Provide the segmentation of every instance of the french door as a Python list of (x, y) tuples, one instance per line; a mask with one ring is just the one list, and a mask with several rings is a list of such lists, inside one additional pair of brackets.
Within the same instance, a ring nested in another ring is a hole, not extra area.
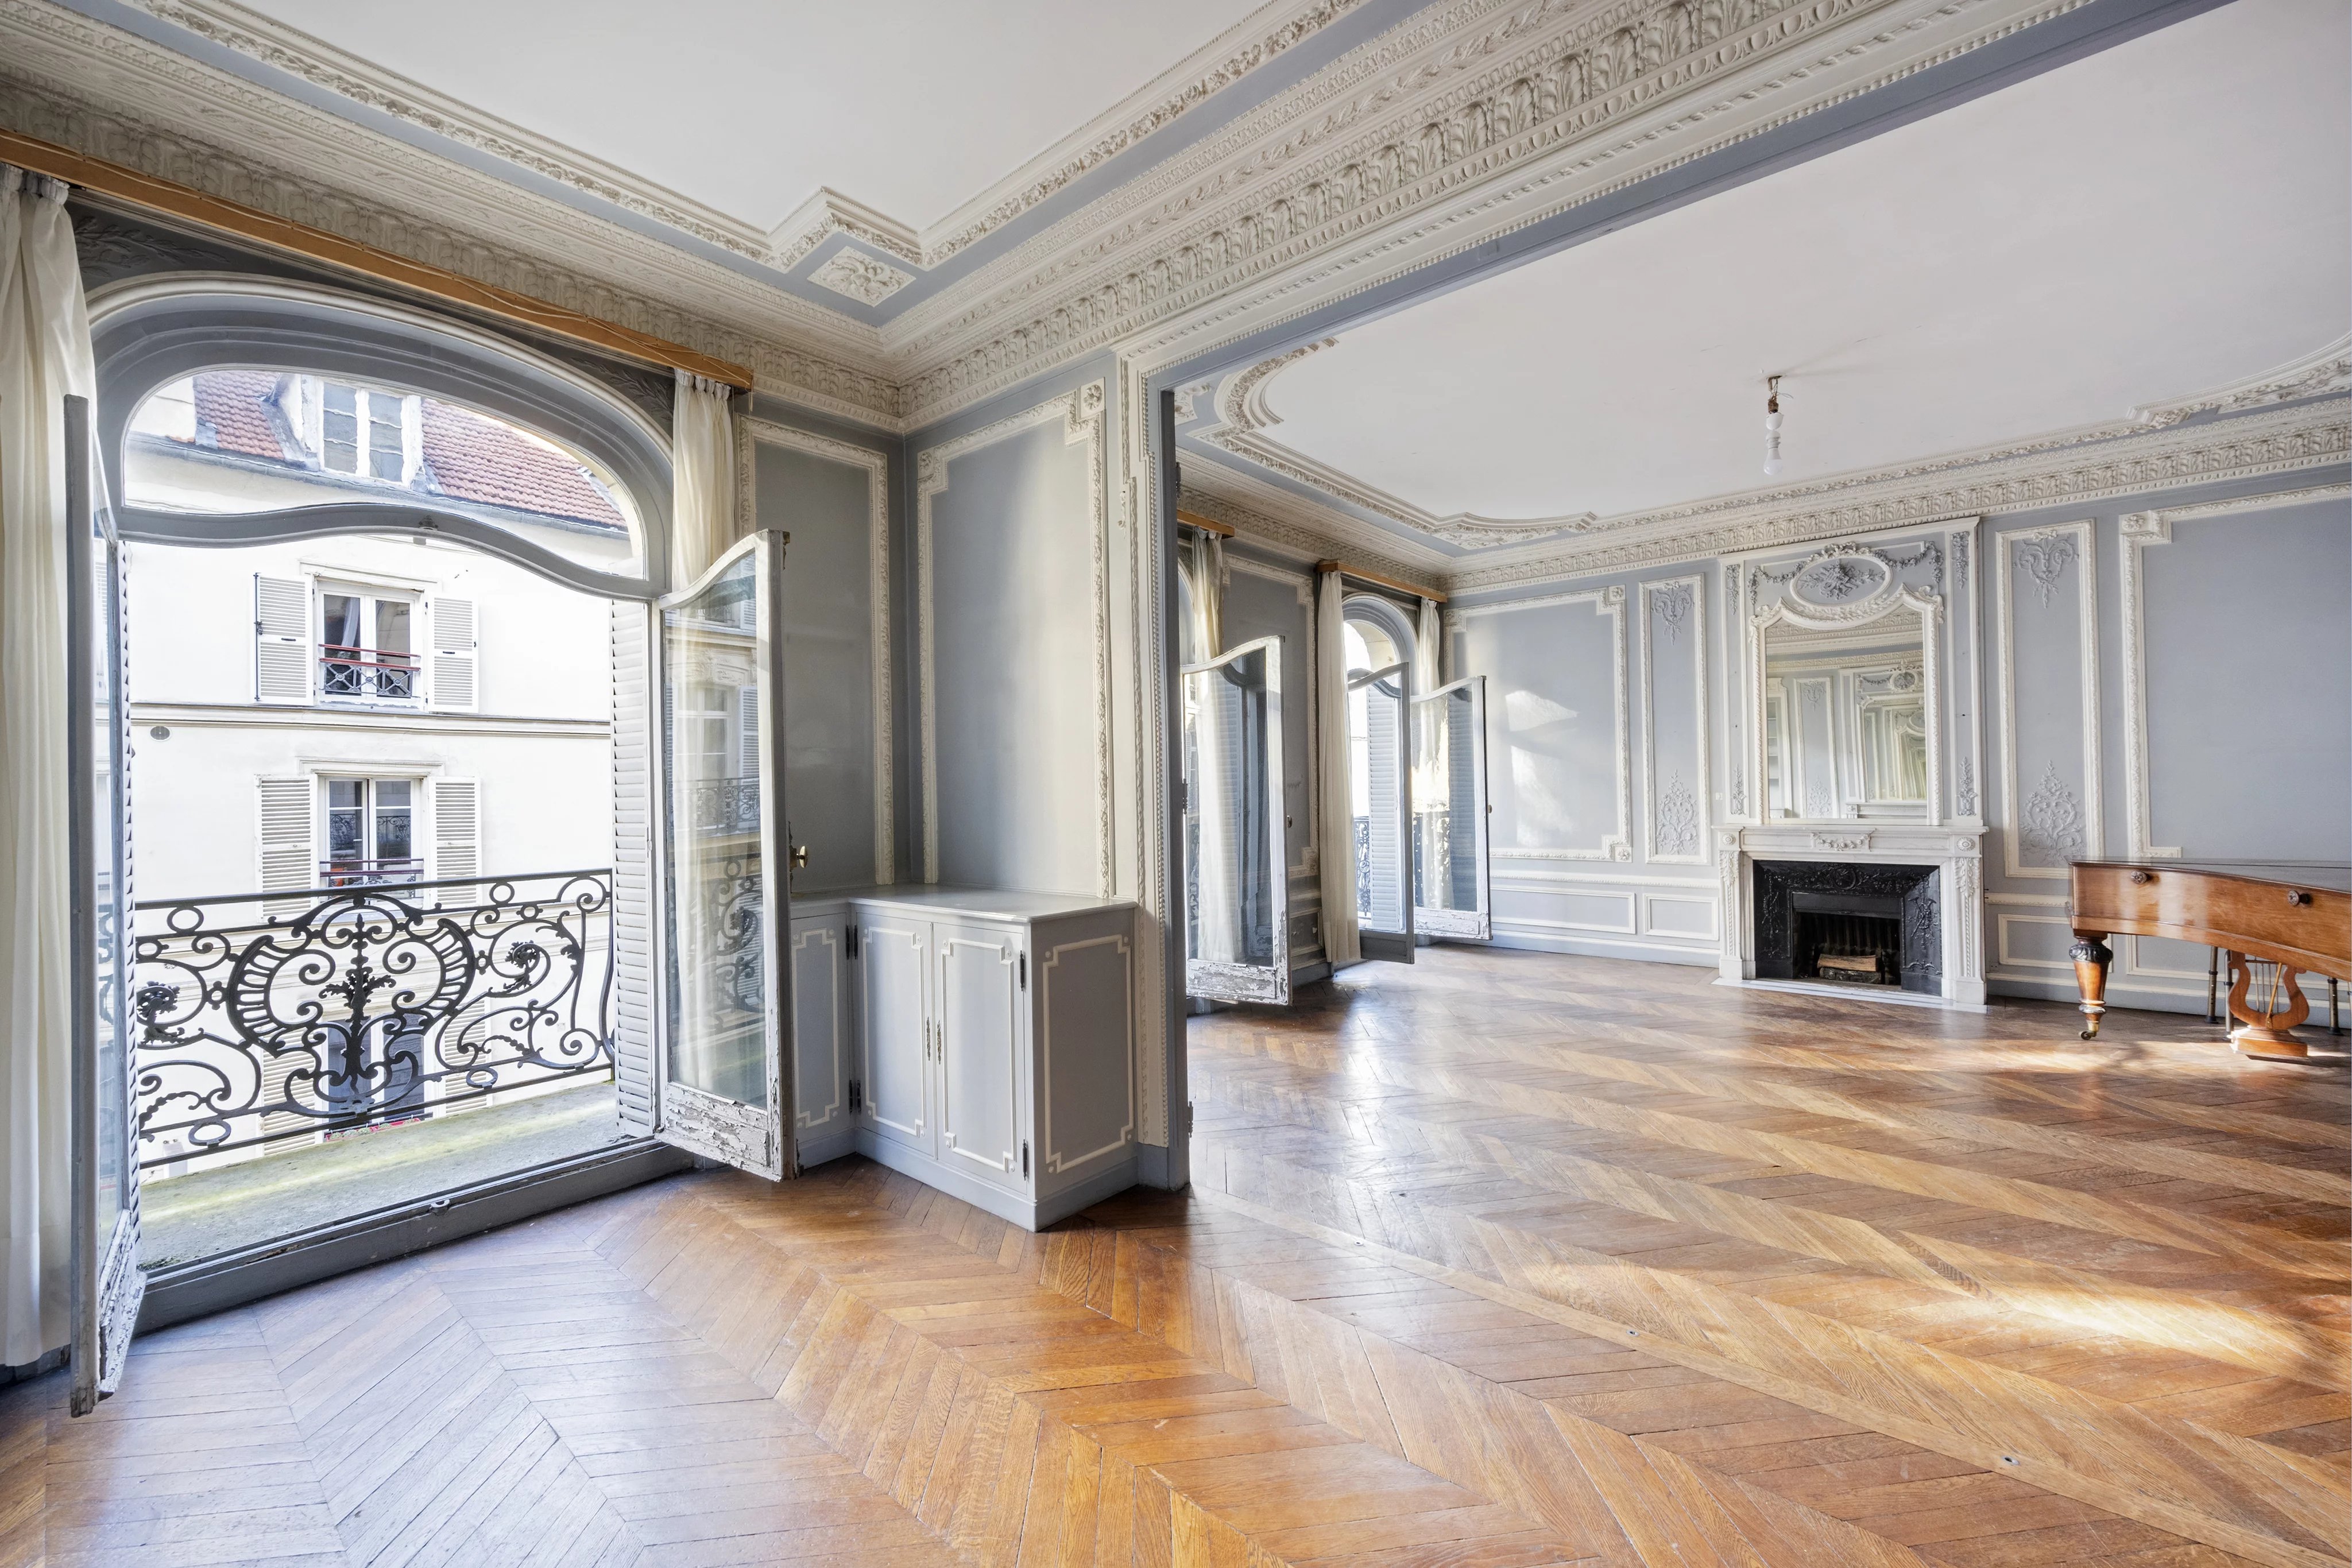
[(68, 592), (68, 663), (71, 956), (71, 1104), (70, 1410), (86, 1416), (117, 1386), (145, 1286), (138, 1263), (138, 1201), (130, 1060), (131, 905), (127, 773), (129, 745), (124, 675), (123, 556), (90, 438), (90, 404), (80, 397), (65, 399)]
[(1409, 751), (1409, 664), (1401, 662), (1375, 670), (1351, 672), (1349, 680), (1352, 797), (1354, 801), (1360, 951), (1364, 959), (1412, 963), (1414, 930), (1411, 843), (1412, 801)]
[(1485, 676), (1470, 676), (1413, 699), (1413, 796), (1414, 927), (1420, 935), (1443, 938), (1485, 940), (1491, 939), (1491, 898), (1485, 716)]
[(1270, 634), (1181, 672), (1186, 896), (1186, 994), (1206, 999), (1286, 1005), (1290, 999), (1288, 883), (1286, 856), (1281, 669), (1284, 638)]
[(729, 549), (694, 584), (656, 601), (660, 741), (660, 927), (662, 991), (656, 1078), (655, 1134), (679, 1147), (774, 1179), (793, 1175), (792, 1078), (784, 1070), (791, 1020), (788, 870), (785, 850), (782, 583), (786, 535), (761, 530)]

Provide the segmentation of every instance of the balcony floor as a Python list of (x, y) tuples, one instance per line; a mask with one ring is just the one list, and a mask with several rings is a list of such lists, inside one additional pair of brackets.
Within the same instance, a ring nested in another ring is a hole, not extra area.
[(614, 1086), (608, 1079), (481, 1110), (377, 1129), (219, 1168), (147, 1183), (142, 1191), (142, 1262), (149, 1270), (192, 1262), (597, 1149), (625, 1137), (615, 1124)]

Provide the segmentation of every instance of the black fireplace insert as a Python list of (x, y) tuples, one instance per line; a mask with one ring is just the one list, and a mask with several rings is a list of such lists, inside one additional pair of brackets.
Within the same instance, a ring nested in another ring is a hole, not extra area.
[(1936, 866), (1759, 860), (1753, 862), (1755, 962), (1757, 977), (1812, 980), (1941, 994), (1940, 879)]

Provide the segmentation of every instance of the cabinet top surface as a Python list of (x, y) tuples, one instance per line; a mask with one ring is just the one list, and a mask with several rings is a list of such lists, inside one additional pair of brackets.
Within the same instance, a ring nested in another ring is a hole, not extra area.
[(794, 895), (793, 903), (795, 914), (855, 903), (884, 905), (936, 915), (951, 915), (1003, 920), (1033, 920), (1129, 907), (1132, 901), (1085, 895), (919, 884), (901, 884), (847, 889)]

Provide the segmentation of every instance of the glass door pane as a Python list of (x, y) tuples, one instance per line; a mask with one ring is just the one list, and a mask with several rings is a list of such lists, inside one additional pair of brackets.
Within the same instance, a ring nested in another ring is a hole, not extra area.
[(1280, 676), (1283, 638), (1268, 635), (1183, 672), (1181, 686), (1185, 816), (1187, 994), (1207, 999), (1286, 1004), (1290, 997)]
[(137, 1172), (132, 1161), (128, 1030), (131, 910), (126, 774), (128, 742), (123, 670), (121, 551), (89, 444), (87, 400), (66, 399), (69, 603), (68, 695), (74, 718), (69, 733), (73, 976), (73, 1239), (70, 1410), (88, 1415), (117, 1385), (145, 1287), (138, 1266)]
[(1484, 720), (1484, 676), (1460, 680), (1414, 701), (1414, 802), (1415, 930), (1429, 936), (1484, 940), (1492, 936)]
[(789, 1090), (781, 1070), (789, 1003), (788, 921), (782, 844), (782, 639), (773, 619), (781, 596), (783, 536), (762, 531), (731, 549), (695, 586), (660, 601), (664, 851), (665, 1035), (656, 1116), (656, 1134), (683, 1147), (774, 1178), (791, 1174)]
[(1413, 929), (1408, 860), (1411, 807), (1406, 692), (1409, 665), (1402, 663), (1350, 675), (1349, 716), (1355, 818), (1358, 911), (1364, 958), (1412, 963)]

